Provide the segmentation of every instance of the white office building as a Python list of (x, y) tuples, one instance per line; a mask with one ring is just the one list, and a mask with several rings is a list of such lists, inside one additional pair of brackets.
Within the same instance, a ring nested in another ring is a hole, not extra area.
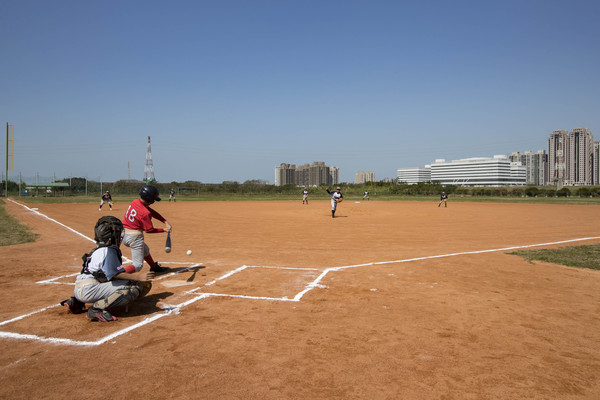
[(444, 185), (475, 186), (486, 186), (490, 187), (507, 186), (521, 186), (526, 184), (526, 168), (519, 162), (511, 162), (506, 155), (497, 155), (492, 158), (487, 158), (481, 157), (447, 161), (443, 159), (437, 159), (431, 166), (431, 181), (435, 182), (439, 182)]
[(425, 168), (420, 168), (416, 167), (412, 168), (401, 168), (397, 170), (397, 182), (399, 183), (416, 184), (420, 182), (431, 182), (431, 169), (429, 165), (426, 165)]

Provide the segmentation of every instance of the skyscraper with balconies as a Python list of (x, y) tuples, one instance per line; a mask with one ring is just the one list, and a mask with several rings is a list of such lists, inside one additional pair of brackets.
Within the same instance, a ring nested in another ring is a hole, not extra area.
[(555, 130), (550, 136), (548, 143), (548, 163), (549, 167), (548, 184), (553, 185), (591, 185), (594, 181), (594, 143), (592, 133), (586, 128), (574, 128), (570, 133), (565, 130)]
[(548, 184), (552, 185), (556, 184), (561, 185), (565, 183), (568, 179), (567, 173), (568, 157), (568, 148), (569, 134), (567, 130), (554, 130), (550, 136), (548, 143)]
[(574, 128), (569, 134), (569, 152), (567, 172), (568, 180), (568, 184), (573, 185), (592, 185), (593, 149), (593, 138), (588, 128)]

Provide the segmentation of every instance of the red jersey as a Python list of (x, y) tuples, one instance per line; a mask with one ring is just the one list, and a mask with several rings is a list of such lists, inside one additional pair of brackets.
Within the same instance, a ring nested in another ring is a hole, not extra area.
[(164, 223), (167, 220), (157, 212), (141, 201), (141, 199), (135, 199), (129, 206), (124, 216), (123, 223), (124, 228), (136, 230), (142, 230), (147, 233), (158, 233), (166, 231), (161, 228), (154, 228), (151, 219), (154, 218)]

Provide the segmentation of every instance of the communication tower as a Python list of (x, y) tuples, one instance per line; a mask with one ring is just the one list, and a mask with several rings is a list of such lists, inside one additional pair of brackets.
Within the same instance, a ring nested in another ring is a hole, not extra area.
[(150, 136), (148, 136), (147, 149), (146, 156), (146, 160), (144, 172), (144, 182), (149, 183), (155, 182), (154, 171), (152, 159), (151, 150)]

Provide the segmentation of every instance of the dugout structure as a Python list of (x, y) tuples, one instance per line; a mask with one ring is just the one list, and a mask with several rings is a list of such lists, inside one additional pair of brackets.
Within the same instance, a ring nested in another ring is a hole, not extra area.
[(59, 195), (65, 197), (65, 189), (70, 189), (69, 184), (65, 182), (59, 182), (57, 183), (41, 183), (29, 184), (26, 188), (32, 196), (52, 197), (56, 197)]

